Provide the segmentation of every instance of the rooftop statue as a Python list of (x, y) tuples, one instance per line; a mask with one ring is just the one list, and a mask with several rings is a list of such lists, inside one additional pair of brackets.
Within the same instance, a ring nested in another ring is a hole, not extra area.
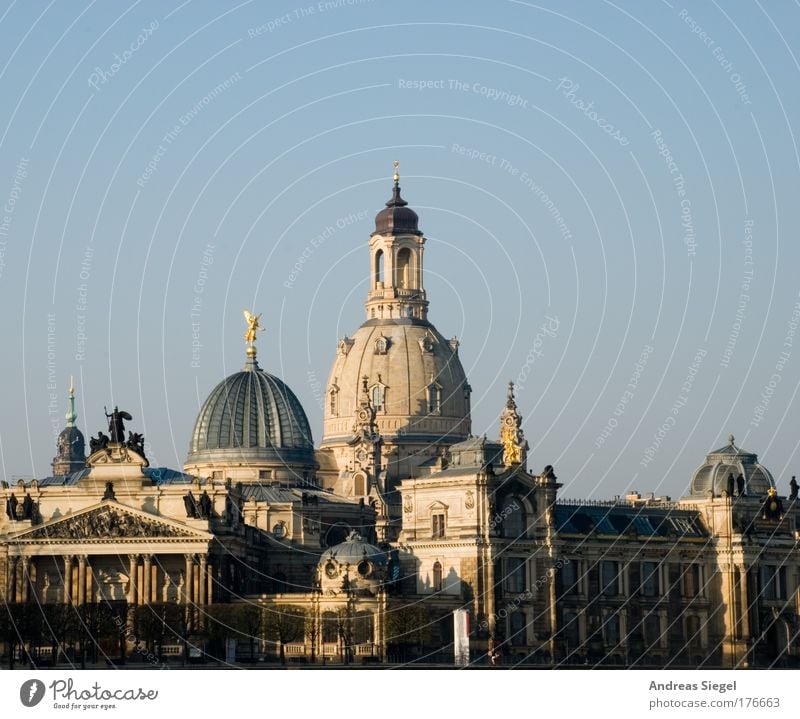
[(107, 412), (107, 408), (104, 407), (105, 415), (108, 421), (108, 426), (110, 438), (110, 442), (121, 443), (125, 443), (125, 435), (124, 420), (131, 421), (132, 417), (127, 411), (119, 411), (116, 405), (111, 415)]

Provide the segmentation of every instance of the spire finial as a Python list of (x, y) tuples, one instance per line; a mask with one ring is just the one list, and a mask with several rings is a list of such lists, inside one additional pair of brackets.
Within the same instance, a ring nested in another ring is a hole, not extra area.
[(399, 174), (399, 161), (395, 159), (394, 164), (394, 174), (393, 178), (395, 185), (399, 184), (400, 177)]
[(510, 408), (516, 409), (515, 397), (514, 390), (514, 385), (513, 381), (509, 381), (508, 385), (507, 396), (507, 407)]
[(75, 411), (74, 382), (72, 375), (70, 378), (70, 385), (68, 395), (69, 406), (65, 418), (67, 422), (67, 427), (73, 427), (76, 419), (77, 419), (77, 415)]
[(255, 315), (245, 308), (243, 314), (248, 325), (248, 328), (244, 336), (247, 345), (246, 352), (248, 359), (254, 361), (257, 353), (255, 345), (256, 336), (258, 331), (263, 329), (260, 325), (261, 314)]

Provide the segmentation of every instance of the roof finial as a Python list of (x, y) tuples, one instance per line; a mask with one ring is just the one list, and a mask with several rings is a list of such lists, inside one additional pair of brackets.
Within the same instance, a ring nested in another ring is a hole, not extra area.
[(67, 427), (73, 427), (76, 419), (77, 419), (77, 415), (75, 411), (74, 382), (72, 375), (70, 378), (70, 384), (68, 396), (69, 406), (68, 410), (65, 416), (67, 423)]
[(247, 344), (246, 352), (247, 356), (250, 360), (255, 361), (257, 350), (255, 346), (257, 331), (263, 329), (260, 325), (261, 314), (255, 315), (248, 310), (244, 308), (243, 313), (248, 324), (248, 328), (244, 336)]
[(730, 434), (728, 440), (729, 438), (729, 443), (730, 445), (735, 447), (735, 438), (733, 434)]
[(399, 174), (399, 161), (395, 159), (394, 164), (394, 174), (393, 178), (395, 185), (399, 184), (400, 177)]

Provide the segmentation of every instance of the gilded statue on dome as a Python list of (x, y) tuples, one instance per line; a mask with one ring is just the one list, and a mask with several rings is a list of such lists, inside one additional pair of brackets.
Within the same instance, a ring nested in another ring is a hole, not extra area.
[(247, 353), (251, 358), (255, 356), (256, 350), (254, 344), (258, 331), (263, 329), (260, 325), (262, 314), (255, 315), (245, 308), (243, 314), (248, 325), (248, 329), (244, 335), (244, 338), (247, 344)]

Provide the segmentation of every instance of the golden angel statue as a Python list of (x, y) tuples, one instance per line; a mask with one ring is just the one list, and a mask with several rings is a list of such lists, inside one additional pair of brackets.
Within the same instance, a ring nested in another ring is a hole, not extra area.
[(263, 329), (260, 325), (261, 314), (257, 315), (253, 315), (249, 310), (244, 309), (243, 314), (248, 324), (248, 329), (244, 336), (245, 339), (248, 344), (252, 345), (256, 338), (257, 331)]

